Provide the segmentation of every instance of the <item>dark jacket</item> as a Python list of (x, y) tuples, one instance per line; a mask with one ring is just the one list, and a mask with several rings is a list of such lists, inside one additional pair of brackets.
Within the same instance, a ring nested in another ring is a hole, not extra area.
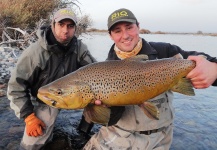
[(32, 97), (36, 98), (38, 89), (42, 86), (47, 84), (76, 70), (81, 67), (86, 65), (90, 63), (97, 62), (91, 55), (87, 48), (88, 47), (75, 37), (73, 37), (68, 46), (64, 46), (56, 41), (50, 27), (42, 27), (37, 33), (38, 38), (37, 42), (31, 44), (22, 54), (18, 60), (16, 66), (11, 75), (8, 85), (8, 98), (11, 102), (11, 107), (15, 112), (18, 118), (24, 118), (33, 112), (33, 105), (31, 99)]
[[(179, 47), (175, 45), (172, 45), (168, 43), (156, 42), (148, 42), (143, 39), (142, 40), (142, 48), (140, 52), (137, 54), (143, 54), (148, 55), (148, 56), (150, 60), (157, 59), (167, 58), (172, 57), (177, 54), (179, 53), (184, 57), (182, 58), (187, 59), (188, 56), (193, 55), (203, 55), (207, 57), (207, 61), (208, 60), (212, 62), (216, 62), (217, 64), (217, 59), (206, 54), (201, 52), (191, 51), (185, 51), (183, 50)], [(123, 106), (119, 106), (117, 107), (111, 107), (111, 114), (110, 118), (109, 125), (112, 125), (116, 123), (120, 118), (125, 109), (125, 107)], [(119, 60), (114, 50), (114, 43), (110, 50), (108, 55), (107, 60)], [(217, 86), (217, 79), (213, 84), (213, 86)]]

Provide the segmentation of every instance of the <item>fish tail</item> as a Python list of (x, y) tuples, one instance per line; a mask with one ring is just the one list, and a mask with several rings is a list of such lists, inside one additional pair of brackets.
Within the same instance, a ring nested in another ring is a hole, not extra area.
[(185, 78), (181, 78), (183, 79), (180, 79), (176, 85), (171, 88), (172, 91), (180, 93), (186, 95), (190, 96), (194, 96), (195, 94), (192, 83), (191, 83), (190, 79)]

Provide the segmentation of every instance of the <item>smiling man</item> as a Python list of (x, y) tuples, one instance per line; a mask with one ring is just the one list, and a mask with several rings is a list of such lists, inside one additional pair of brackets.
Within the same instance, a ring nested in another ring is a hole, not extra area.
[[(133, 150), (169, 150), (172, 142), (173, 135), (173, 131), (174, 109), (172, 104), (173, 100), (173, 93), (169, 90), (148, 101), (151, 102), (159, 109), (160, 115), (159, 120), (151, 119), (136, 105), (129, 106), (111, 107), (111, 111), (110, 120), (107, 127), (103, 126), (100, 128), (99, 132), (92, 136), (88, 143), (85, 145), (84, 150), (124, 150), (128, 149)], [(139, 32), (140, 28), (138, 20), (130, 10), (122, 8), (111, 13), (108, 18), (108, 30), (110, 37), (114, 43), (110, 49), (107, 60), (117, 60), (129, 58), (138, 55), (145, 54), (151, 60), (166, 58), (182, 55), (186, 59), (194, 60), (196, 63), (196, 67), (187, 76), (195, 88), (206, 88), (212, 85), (217, 87), (217, 59), (206, 54), (194, 51), (183, 51), (180, 47), (168, 43), (158, 42), (148, 42), (139, 36)], [(202, 55), (205, 57), (197, 56), (194, 55)]]

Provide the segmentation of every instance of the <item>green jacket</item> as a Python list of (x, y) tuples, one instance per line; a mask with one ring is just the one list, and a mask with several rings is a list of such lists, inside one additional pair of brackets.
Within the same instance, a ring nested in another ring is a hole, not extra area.
[[(15, 67), (11, 74), (11, 77), (8, 84), (8, 91), (7, 96), (10, 101), (10, 105), (13, 110), (18, 118), (24, 118), (33, 112), (34, 107), (32, 103), (31, 99), (37, 97), (37, 92), (40, 87), (49, 83), (74, 71), (81, 67), (96, 61), (91, 55), (87, 48), (88, 47), (74, 36), (68, 46), (64, 46), (57, 42), (53, 35), (52, 31), (50, 26), (44, 26), (39, 29), (37, 33), (38, 39), (35, 43), (33, 43), (21, 54)], [(36, 99), (40, 102), (42, 101)]]

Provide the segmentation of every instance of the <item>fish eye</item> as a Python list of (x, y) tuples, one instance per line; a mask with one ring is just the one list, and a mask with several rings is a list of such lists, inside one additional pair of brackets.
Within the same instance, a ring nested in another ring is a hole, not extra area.
[(55, 106), (57, 102), (56, 101), (52, 101), (51, 105), (52, 103), (52, 106)]
[(55, 94), (60, 95), (62, 94), (62, 90), (61, 89), (57, 89), (57, 92), (56, 90)]

